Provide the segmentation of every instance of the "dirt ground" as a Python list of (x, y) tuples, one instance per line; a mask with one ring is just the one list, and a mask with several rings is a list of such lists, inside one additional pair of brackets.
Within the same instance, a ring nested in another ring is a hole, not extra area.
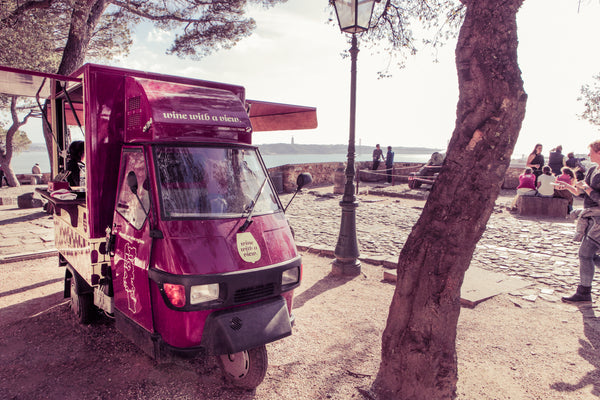
[[(380, 340), (394, 286), (382, 280), (382, 268), (363, 263), (361, 276), (350, 279), (330, 276), (331, 260), (311, 254), (304, 254), (304, 280), (295, 297), (294, 311), (296, 322), (292, 336), (268, 345), (269, 367), (265, 381), (254, 391), (239, 391), (225, 385), (215, 358), (158, 365), (119, 333), (110, 321), (102, 319), (92, 325), (78, 325), (61, 293), (63, 272), (54, 258), (0, 265), (0, 399), (295, 399), (362, 399), (376, 375), (380, 358)], [(459, 369), (458, 398), (466, 400), (591, 399), (600, 397), (600, 320), (596, 317), (597, 307), (579, 307), (539, 300), (532, 304), (508, 293), (483, 302), (473, 309), (462, 309), (457, 340)]]

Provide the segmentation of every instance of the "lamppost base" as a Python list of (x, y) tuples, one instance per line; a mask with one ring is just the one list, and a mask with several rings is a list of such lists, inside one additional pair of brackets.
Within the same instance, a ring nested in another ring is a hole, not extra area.
[(351, 276), (356, 276), (361, 274), (361, 262), (357, 259), (344, 261), (337, 259), (332, 262), (332, 274), (336, 275)]

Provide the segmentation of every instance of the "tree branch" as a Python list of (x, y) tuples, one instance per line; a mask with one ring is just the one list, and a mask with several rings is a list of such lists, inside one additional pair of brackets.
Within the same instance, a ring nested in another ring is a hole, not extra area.
[(24, 3), (11, 12), (5, 17), (0, 20), (0, 24), (6, 23), (9, 21), (16, 19), (21, 15), (26, 12), (33, 9), (45, 9), (50, 8), (54, 0), (43, 0), (35, 1), (37, 0), (32, 0)]

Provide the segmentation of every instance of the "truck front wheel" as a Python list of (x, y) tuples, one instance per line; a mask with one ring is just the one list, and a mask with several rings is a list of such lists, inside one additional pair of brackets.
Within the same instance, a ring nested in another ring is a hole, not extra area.
[(233, 354), (228, 354), (219, 356), (220, 365), (225, 379), (233, 385), (240, 388), (247, 389), (255, 389), (263, 380), (266, 374), (268, 363), (268, 357), (266, 347), (263, 345), (261, 346)]

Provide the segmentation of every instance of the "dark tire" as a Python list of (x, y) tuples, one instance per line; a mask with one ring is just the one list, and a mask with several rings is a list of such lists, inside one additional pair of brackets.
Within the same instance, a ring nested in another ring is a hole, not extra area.
[(219, 363), (223, 374), (226, 380), (233, 385), (239, 388), (252, 390), (256, 388), (263, 380), (266, 374), (268, 363), (268, 357), (266, 347), (264, 345), (237, 353), (224, 355), (219, 356)]
[(72, 276), (70, 279), (70, 307), (79, 323), (83, 324), (87, 324), (92, 321), (94, 314), (93, 298), (91, 293), (87, 293), (81, 294), (76, 281), (76, 277)]
[(415, 179), (409, 179), (408, 184), (409, 188), (412, 189), (416, 189), (420, 187), (421, 186), (421, 182)]

